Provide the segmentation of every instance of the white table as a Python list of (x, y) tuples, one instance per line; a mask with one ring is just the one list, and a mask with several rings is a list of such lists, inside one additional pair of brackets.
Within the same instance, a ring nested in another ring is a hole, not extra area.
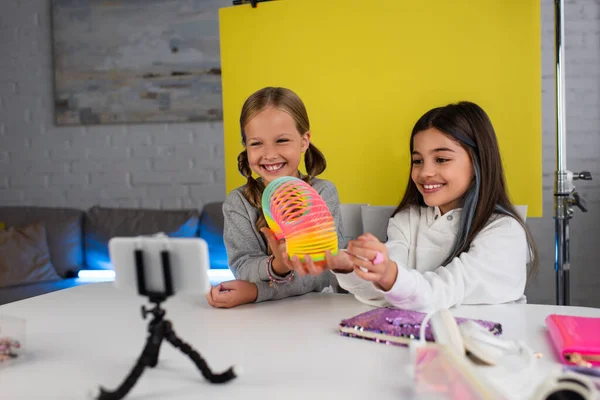
[[(234, 363), (244, 369), (242, 376), (224, 385), (206, 383), (189, 359), (165, 342), (162, 347), (158, 368), (147, 369), (126, 399), (370, 399), (392, 399), (409, 398), (411, 382), (404, 370), (409, 358), (408, 349), (339, 336), (336, 329), (339, 321), (369, 309), (349, 295), (315, 293), (285, 300), (248, 305), (228, 310), (210, 308), (204, 300), (194, 304), (173, 297), (164, 304), (179, 336), (198, 350), (214, 371), (223, 371)], [(80, 286), (1, 306), (0, 314), (21, 317), (27, 320), (26, 354), (9, 365), (0, 366), (0, 399), (83, 399), (88, 390), (101, 385), (111, 390), (117, 387), (133, 365), (145, 343), (147, 322), (141, 319), (140, 307), (146, 300), (115, 290), (111, 283), (98, 283)], [(505, 338), (525, 340), (534, 350), (545, 354), (540, 361), (540, 373), (557, 362), (546, 336), (544, 318), (551, 313), (600, 317), (600, 309), (534, 305), (463, 306), (453, 312), (459, 316), (489, 319), (502, 323)]]

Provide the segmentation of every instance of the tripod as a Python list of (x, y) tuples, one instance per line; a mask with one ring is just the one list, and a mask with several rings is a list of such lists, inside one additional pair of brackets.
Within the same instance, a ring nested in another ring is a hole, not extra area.
[(171, 321), (165, 319), (166, 311), (160, 307), (160, 304), (173, 294), (169, 253), (165, 249), (161, 254), (165, 292), (149, 292), (146, 288), (143, 259), (143, 254), (141, 250), (135, 250), (135, 257), (138, 291), (141, 295), (148, 296), (150, 301), (154, 306), (148, 310), (145, 306), (141, 306), (142, 316), (144, 320), (150, 313), (153, 317), (148, 326), (148, 336), (143, 351), (129, 374), (116, 390), (110, 391), (100, 388), (100, 392), (95, 398), (99, 400), (119, 400), (125, 397), (139, 379), (147, 367), (154, 368), (158, 363), (160, 347), (164, 339), (189, 357), (201, 372), (205, 379), (212, 383), (225, 383), (236, 377), (233, 366), (223, 373), (217, 374), (213, 373), (206, 362), (197, 351), (178, 337), (173, 329)]

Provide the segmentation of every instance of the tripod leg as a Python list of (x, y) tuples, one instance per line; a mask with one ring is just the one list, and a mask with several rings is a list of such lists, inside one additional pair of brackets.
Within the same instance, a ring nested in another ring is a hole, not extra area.
[(225, 383), (236, 377), (236, 375), (233, 367), (222, 373), (217, 374), (213, 373), (206, 362), (197, 351), (196, 351), (188, 344), (178, 338), (173, 329), (170, 321), (165, 321), (165, 328), (164, 333), (165, 339), (189, 357), (195, 364), (207, 380), (212, 383)]
[(160, 347), (164, 338), (164, 322), (161, 322), (151, 325), (149, 329), (150, 333), (148, 339), (151, 343), (147, 345), (148, 350), (147, 354), (148, 362), (147, 366), (154, 368), (158, 363), (160, 351)]
[(129, 374), (117, 389), (113, 391), (108, 391), (102, 388), (101, 387), (97, 400), (120, 400), (126, 396), (140, 378), (146, 367), (152, 367), (156, 366), (158, 359), (159, 349), (163, 339), (165, 330), (164, 322), (161, 322), (151, 327), (150, 332), (143, 350), (136, 363)]

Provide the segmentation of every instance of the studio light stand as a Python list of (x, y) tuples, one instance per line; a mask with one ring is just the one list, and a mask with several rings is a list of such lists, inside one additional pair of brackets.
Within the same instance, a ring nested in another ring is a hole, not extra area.
[(100, 387), (99, 394), (94, 397), (98, 400), (119, 400), (125, 397), (133, 387), (147, 367), (154, 368), (158, 363), (160, 347), (165, 339), (172, 345), (188, 356), (201, 372), (205, 379), (212, 383), (225, 383), (236, 377), (233, 367), (222, 373), (218, 374), (213, 373), (201, 355), (177, 336), (170, 321), (165, 319), (166, 311), (159, 306), (169, 297), (173, 295), (173, 288), (169, 252), (165, 250), (161, 252), (162, 268), (165, 292), (151, 292), (146, 289), (146, 284), (142, 249), (135, 251), (135, 261), (138, 291), (140, 295), (148, 297), (153, 306), (148, 310), (145, 306), (141, 307), (143, 320), (150, 314), (152, 318), (148, 325), (148, 336), (142, 352), (135, 365), (129, 374), (117, 389), (113, 391), (108, 391)]
[(556, 113), (556, 166), (554, 188), (555, 250), (556, 298), (556, 305), (570, 305), (570, 283), (569, 222), (574, 214), (573, 206), (577, 206), (582, 212), (587, 212), (585, 199), (574, 190), (573, 180), (592, 180), (592, 175), (586, 171), (575, 173), (568, 170), (566, 164), (566, 106), (565, 77), (564, 0), (554, 0), (555, 10), (555, 75), (556, 83), (555, 87)]

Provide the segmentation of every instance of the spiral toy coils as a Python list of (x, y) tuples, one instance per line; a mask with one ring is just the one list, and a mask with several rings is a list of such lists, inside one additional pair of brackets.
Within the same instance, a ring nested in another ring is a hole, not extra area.
[(306, 255), (310, 255), (313, 261), (321, 261), (325, 259), (325, 251), (329, 249), (334, 256), (338, 250), (337, 234), (334, 220), (325, 202), (312, 186), (298, 178), (286, 176), (278, 178), (269, 183), (263, 192), (262, 201), (262, 208), (268, 225), (278, 240), (286, 239), (287, 252), (290, 257), (296, 255), (301, 259)]

